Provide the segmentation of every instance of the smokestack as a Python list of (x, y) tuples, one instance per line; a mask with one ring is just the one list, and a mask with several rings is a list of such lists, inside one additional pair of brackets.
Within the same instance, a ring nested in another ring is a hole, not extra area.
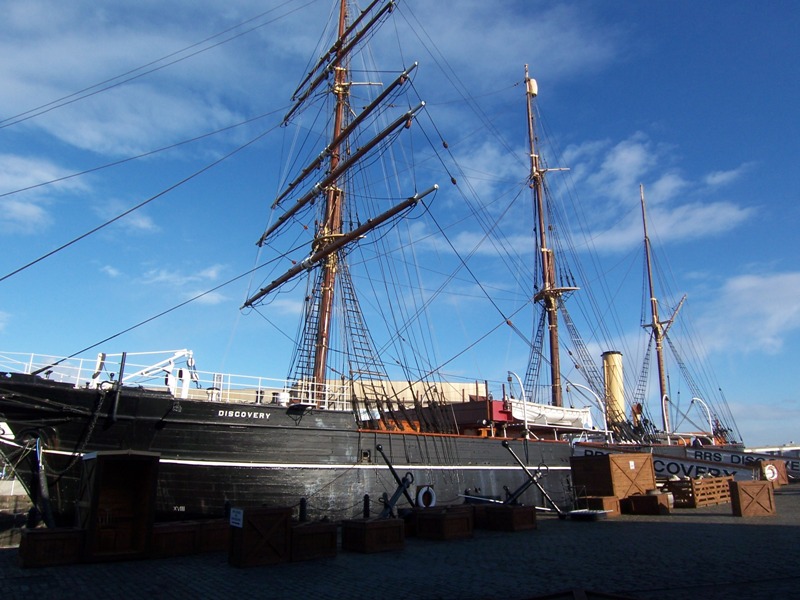
[(609, 427), (613, 424), (623, 423), (626, 420), (625, 409), (623, 375), (622, 354), (617, 351), (609, 351), (602, 354), (603, 362), (605, 392), (606, 404), (606, 416)]

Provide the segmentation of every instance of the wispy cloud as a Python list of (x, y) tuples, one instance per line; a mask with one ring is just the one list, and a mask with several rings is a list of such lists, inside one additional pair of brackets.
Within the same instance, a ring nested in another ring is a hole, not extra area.
[(45, 182), (57, 180), (69, 174), (67, 170), (46, 159), (9, 154), (0, 154), (0, 193), (8, 194), (0, 198), (0, 233), (19, 233), (26, 234), (39, 231), (52, 223), (51, 205), (53, 196), (56, 192), (86, 190), (85, 184), (72, 180), (61, 181), (45, 188), (36, 188), (17, 192)]
[(661, 241), (683, 241), (714, 236), (733, 230), (752, 215), (753, 209), (724, 199), (707, 199), (709, 188), (715, 188), (735, 180), (752, 167), (751, 162), (725, 172), (712, 172), (693, 181), (670, 163), (671, 147), (654, 143), (647, 134), (638, 132), (616, 143), (610, 140), (593, 141), (571, 146), (565, 152), (579, 189), (594, 203), (593, 220), (595, 231), (591, 236), (598, 251), (617, 252), (627, 250), (641, 243), (642, 237), (641, 217), (638, 209), (640, 183), (645, 183), (649, 222), (657, 223)]
[[(161, 231), (162, 229), (147, 212), (146, 209), (140, 209), (136, 211), (128, 214), (123, 218), (114, 224), (117, 228), (127, 232), (146, 233), (156, 233)], [(116, 198), (101, 199), (96, 206), (95, 211), (104, 221), (109, 220), (123, 213), (130, 208), (130, 204)]]
[(212, 265), (195, 272), (185, 272), (164, 268), (159, 268), (148, 270), (142, 275), (141, 279), (144, 284), (151, 285), (168, 285), (174, 287), (182, 287), (199, 283), (200, 282), (213, 282), (217, 280), (224, 266), (220, 265)]
[(14, 233), (29, 234), (38, 231), (50, 224), (51, 218), (47, 211), (41, 204), (33, 202), (25, 202), (10, 198), (1, 198), (0, 203), (0, 233)]
[(742, 275), (730, 279), (721, 286), (717, 296), (700, 322), (702, 329), (708, 332), (706, 339), (709, 345), (713, 344), (717, 348), (738, 348), (743, 352), (763, 352), (775, 355), (782, 350), (787, 339), (795, 337), (800, 329), (800, 272)]
[[(177, 141), (241, 119), (257, 108), (252, 100), (272, 97), (267, 90), (281, 80), (273, 70), (278, 68), (274, 62), (261, 60), (262, 56), (286, 55), (288, 44), (284, 41), (290, 32), (304, 28), (286, 26), (289, 20), (299, 18), (288, 6), (250, 25), (268, 25), (228, 44), (214, 45), (225, 36), (195, 46), (200, 41), (265, 10), (250, 1), (231, 1), (222, 15), (215, 2), (175, 3), (167, 20), (157, 5), (140, 7), (134, 12), (121, 5), (104, 5), (78, 0), (68, 6), (48, 0), (19, 4), (4, 13), (5, 28), (0, 25), (0, 77), (5, 87), (0, 102), (0, 114), (13, 121), (21, 117), (20, 126), (45, 132), (69, 146), (113, 156), (122, 156), (152, 149), (167, 141)], [(262, 51), (249, 53), (236, 52), (245, 44), (259, 44)], [(246, 97), (242, 92), (259, 86), (264, 93)], [(284, 26), (269, 21), (283, 13)], [(186, 57), (167, 70), (154, 69)], [(191, 55), (208, 48), (199, 61)], [(163, 57), (167, 58), (138, 70), (142, 65)], [(113, 87), (125, 78), (133, 80), (118, 87)], [(96, 95), (102, 88), (111, 88)]]
[[(739, 206), (729, 202), (722, 201), (709, 203), (689, 203), (675, 206), (663, 205), (648, 210), (648, 222), (658, 224), (659, 238), (662, 242), (667, 241), (674, 242), (708, 238), (730, 231), (745, 222), (752, 213), (752, 209)], [(643, 236), (642, 222), (640, 215), (632, 215), (621, 224), (609, 229), (596, 231), (592, 236), (596, 250), (604, 252), (623, 252), (642, 244)]]
[(196, 291), (186, 292), (186, 298), (189, 299), (196, 298), (195, 302), (206, 305), (217, 305), (230, 302), (230, 298), (227, 296), (217, 291), (213, 291), (209, 292), (204, 290), (194, 290)]
[(712, 187), (723, 186), (734, 182), (742, 177), (754, 168), (755, 163), (751, 162), (747, 162), (734, 169), (723, 171), (715, 171), (708, 174), (704, 177), (704, 183)]
[(100, 268), (101, 272), (107, 275), (112, 278), (116, 278), (122, 275), (120, 270), (110, 265), (105, 265)]
[[(399, 13), (410, 22), (409, 38), (435, 35), (437, 48), (447, 58), (449, 66), (457, 73), (466, 70), (486, 74), (477, 83), (491, 89), (496, 78), (508, 80), (511, 73), (517, 74), (509, 80), (522, 79), (522, 63), (531, 62), (534, 77), (557, 78), (570, 77), (605, 66), (619, 56), (621, 35), (608, 27), (601, 31), (597, 29), (596, 17), (591, 10), (580, 10), (575, 6), (559, 5), (543, 6), (525, 2), (516, 2), (514, 10), (497, 10), (496, 5), (476, 0), (459, 1), (458, 11), (443, 3), (427, 2), (415, 2), (410, 7), (400, 6)], [(464, 38), (463, 31), (470, 31), (468, 43)]]

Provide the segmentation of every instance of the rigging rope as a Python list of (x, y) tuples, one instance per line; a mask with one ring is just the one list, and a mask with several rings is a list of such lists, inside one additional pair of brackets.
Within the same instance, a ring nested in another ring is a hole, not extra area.
[(245, 25), (266, 15), (292, 2), (287, 2), (202, 40), (155, 60), (47, 103), (7, 118), (0, 120), (0, 129), (20, 123), (65, 106), (120, 86), (188, 59), (243, 36), (275, 22), (292, 14), (313, 3), (315, 0), (310, 1), (276, 18), (229, 37), (223, 40), (161, 65), (158, 64), (186, 52)]

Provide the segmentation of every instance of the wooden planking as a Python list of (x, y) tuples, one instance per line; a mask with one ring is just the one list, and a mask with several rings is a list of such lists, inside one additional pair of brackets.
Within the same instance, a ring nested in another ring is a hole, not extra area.
[(679, 508), (695, 508), (726, 503), (731, 501), (730, 489), (729, 484), (733, 480), (733, 476), (669, 481), (667, 485), (669, 490), (674, 495), (674, 505)]

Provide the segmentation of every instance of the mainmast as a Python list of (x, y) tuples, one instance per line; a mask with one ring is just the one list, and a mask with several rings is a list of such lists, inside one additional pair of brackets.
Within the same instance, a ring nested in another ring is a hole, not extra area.
[(544, 211), (544, 175), (547, 170), (540, 165), (540, 158), (536, 151), (536, 142), (532, 104), (534, 97), (539, 93), (536, 81), (528, 76), (528, 65), (525, 65), (525, 73), (530, 163), (529, 186), (532, 190), (534, 206), (537, 214), (538, 243), (541, 260), (543, 281), (541, 290), (534, 295), (534, 300), (543, 304), (547, 317), (549, 338), (551, 382), (551, 405), (559, 407), (563, 405), (562, 388), (561, 383), (558, 326), (558, 309), (559, 299), (564, 290), (555, 286), (555, 258), (552, 250), (547, 247), (546, 226)]
[[(330, 343), (330, 329), (338, 255), (333, 251), (325, 260), (322, 267), (318, 329), (316, 333), (315, 353), (313, 369), (313, 381), (317, 390), (325, 389), (327, 360)], [(340, 135), (343, 128), (345, 111), (349, 93), (348, 73), (344, 57), (345, 50), (341, 46), (336, 50), (338, 64), (334, 72), (334, 83), (332, 91), (335, 97), (334, 120), (329, 162), (330, 172), (336, 172), (341, 156), (341, 146)], [(315, 252), (323, 249), (342, 234), (342, 206), (344, 191), (337, 179), (330, 183), (325, 191), (325, 204), (324, 219), (320, 226), (312, 248)], [(338, 38), (342, 40), (347, 28), (347, 0), (341, 0), (340, 5)]]
[[(310, 285), (305, 301), (304, 319), (290, 378), (304, 397), (323, 401), (328, 393), (329, 373), (336, 372), (335, 377), (386, 380), (382, 367), (377, 369), (377, 356), (365, 330), (345, 259), (346, 247), (355, 243), (376, 228), (392, 221), (411, 209), (424, 197), (438, 189), (435, 185), (423, 192), (418, 192), (378, 214), (360, 215), (354, 228), (344, 203), (353, 200), (349, 188), (350, 173), (393, 135), (410, 127), (412, 121), (425, 106), (424, 101), (398, 116), (376, 134), (361, 136), (367, 128), (378, 124), (383, 110), (392, 106), (387, 100), (404, 85), (417, 65), (413, 64), (387, 85), (379, 83), (384, 89), (358, 113), (351, 107), (349, 62), (351, 56), (372, 30), (392, 11), (394, 0), (374, 0), (349, 23), (347, 0), (340, 0), (336, 41), (310, 71), (292, 96), (294, 103), (283, 119), (286, 125), (306, 107), (320, 98), (323, 85), (329, 87), (327, 100), (333, 105), (325, 109), (332, 118), (325, 148), (307, 164), (274, 200), (272, 208), (281, 212), (258, 240), (259, 247), (272, 242), (279, 233), (300, 226), (304, 231), (313, 231), (310, 254), (305, 259), (293, 260), (291, 268), (254, 293), (244, 302), (243, 307), (255, 306), (266, 296), (304, 273), (310, 276)], [(333, 365), (335, 356), (331, 346), (340, 327), (336, 324), (341, 317), (343, 327), (343, 349), (357, 348), (357, 352), (344, 351), (341, 356), (348, 364)], [(317, 213), (313, 226), (307, 222), (311, 212)], [(341, 312), (333, 307), (347, 304)]]

